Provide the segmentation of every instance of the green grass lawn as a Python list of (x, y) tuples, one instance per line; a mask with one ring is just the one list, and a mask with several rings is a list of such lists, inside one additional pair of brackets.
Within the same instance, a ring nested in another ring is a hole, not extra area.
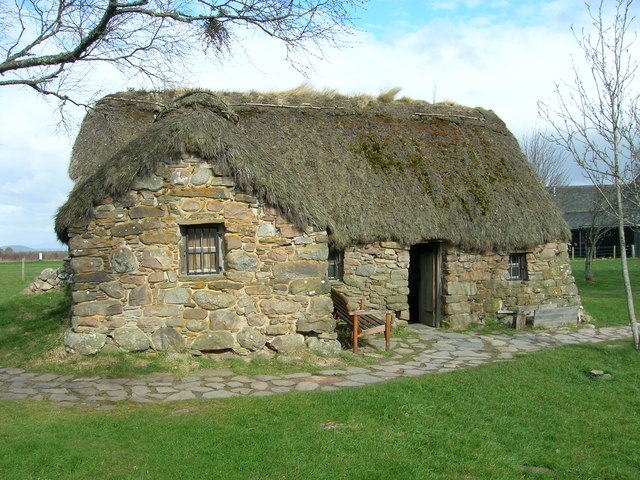
[[(628, 316), (626, 306), (626, 300), (622, 282), (621, 263), (620, 259), (596, 259), (593, 264), (593, 271), (595, 282), (591, 283), (584, 282), (584, 259), (577, 259), (571, 262), (572, 268), (585, 310), (592, 316), (597, 326), (623, 325), (628, 324)], [(640, 315), (640, 258), (630, 258), (629, 263), (630, 275), (636, 308), (636, 315)]]
[[(260, 398), (237, 398), (220, 401), (195, 401), (155, 405), (119, 405), (116, 410), (105, 412), (59, 407), (49, 403), (0, 401), (0, 479), (44, 479), (326, 479), (567, 479), (638, 480), (640, 471), (640, 356), (625, 342), (618, 346), (598, 345), (567, 347), (526, 355), (514, 361), (488, 364), (477, 368), (396, 381), (335, 392), (285, 394)], [(587, 371), (598, 368), (613, 375), (611, 380), (589, 378)]]
[[(572, 346), (525, 355), (513, 361), (488, 364), (472, 369), (394, 381), (336, 392), (285, 394), (261, 398), (237, 398), (215, 401), (200, 400), (158, 405), (119, 404), (112, 412), (60, 407), (50, 402), (0, 401), (0, 479), (213, 479), (576, 479), (640, 479), (640, 357), (626, 341), (610, 345)], [(98, 365), (95, 374), (111, 370), (121, 375), (137, 371), (121, 363), (123, 356), (68, 360), (60, 346), (60, 334), (67, 324), (69, 297), (61, 292), (36, 296), (19, 296), (22, 285), (7, 279), (20, 269), (0, 263), (0, 365), (19, 365), (47, 371), (91, 372), (91, 364)], [(625, 305), (620, 286), (616, 287), (615, 262), (599, 261), (594, 270), (602, 289), (581, 291), (589, 312), (606, 297), (619, 311)], [(144, 368), (168, 367), (147, 357), (128, 355), (129, 363), (146, 363)], [(611, 380), (589, 378), (588, 371), (598, 368), (614, 376)], [(623, 323), (618, 315), (597, 318), (600, 323)], [(579, 265), (574, 264), (574, 273), (579, 277)], [(255, 372), (264, 365), (252, 364)]]
[(63, 263), (59, 261), (33, 261), (29, 262), (25, 262), (24, 277), (22, 281), (22, 262), (0, 262), (0, 303), (3, 303), (11, 297), (32, 283), (38, 275), (46, 268), (59, 268)]

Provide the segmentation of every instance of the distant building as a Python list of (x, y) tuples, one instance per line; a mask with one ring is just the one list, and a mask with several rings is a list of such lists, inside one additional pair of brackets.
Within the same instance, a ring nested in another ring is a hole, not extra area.
[[(585, 256), (588, 232), (591, 228), (602, 228), (606, 229), (597, 244), (597, 257), (619, 256), (619, 247), (617, 227), (619, 222), (605, 199), (594, 185), (581, 185), (579, 186), (566, 186), (550, 187), (549, 191), (562, 213), (564, 218), (571, 230), (571, 236), (572, 255), (579, 257)], [(636, 202), (628, 201), (625, 210), (629, 217), (625, 219), (625, 237), (627, 248), (627, 256), (640, 256), (640, 210)], [(615, 203), (615, 189), (613, 185), (605, 185), (601, 188), (610, 203)]]

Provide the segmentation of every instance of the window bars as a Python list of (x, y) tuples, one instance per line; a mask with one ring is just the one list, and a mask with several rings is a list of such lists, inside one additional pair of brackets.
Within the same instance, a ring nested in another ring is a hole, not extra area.
[(527, 272), (526, 253), (516, 253), (514, 254), (510, 254), (509, 257), (508, 274), (509, 280), (528, 280)]
[(216, 274), (222, 272), (222, 236), (223, 230), (221, 225), (215, 224), (209, 224), (205, 225), (193, 225), (183, 226), (182, 230), (184, 246), (184, 272), (188, 275), (201, 275)]
[(338, 250), (332, 247), (329, 248), (328, 262), (327, 275), (330, 280), (343, 280), (344, 260), (344, 250)]

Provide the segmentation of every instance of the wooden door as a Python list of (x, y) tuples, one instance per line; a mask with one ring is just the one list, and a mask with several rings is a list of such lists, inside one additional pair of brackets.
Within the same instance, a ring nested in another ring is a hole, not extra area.
[(412, 321), (435, 327), (439, 326), (440, 318), (440, 265), (439, 243), (413, 245), (410, 254), (410, 274), (409, 283), (410, 293), (409, 297), (410, 309), (410, 316)]

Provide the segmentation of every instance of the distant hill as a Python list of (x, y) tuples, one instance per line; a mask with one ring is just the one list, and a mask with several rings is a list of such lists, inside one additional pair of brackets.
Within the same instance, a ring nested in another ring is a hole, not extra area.
[(10, 248), (15, 252), (30, 252), (37, 251), (34, 249), (26, 246), (20, 245), (8, 245), (0, 247), (0, 250), (5, 250), (6, 248)]

